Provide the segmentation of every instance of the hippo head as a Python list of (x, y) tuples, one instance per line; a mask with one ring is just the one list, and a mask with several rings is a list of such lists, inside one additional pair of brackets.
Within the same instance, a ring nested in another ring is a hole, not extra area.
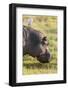
[(42, 35), (44, 34), (40, 32), (31, 28), (31, 30), (29, 27), (29, 30), (25, 29), (27, 30), (24, 29), (23, 41), (24, 41), (23, 45), (24, 45), (23, 49), (24, 55), (27, 54), (28, 54), (34, 57), (37, 57), (37, 60), (42, 63), (46, 63), (50, 61), (50, 56), (51, 58), (50, 52), (48, 48), (49, 47), (48, 44), (48, 40), (46, 36), (44, 35)]
[(50, 60), (50, 56), (51, 58), (50, 52), (48, 48), (48, 42), (47, 37), (43, 37), (41, 42), (40, 45), (40, 51), (41, 51), (37, 57), (38, 61), (42, 63), (48, 63)]

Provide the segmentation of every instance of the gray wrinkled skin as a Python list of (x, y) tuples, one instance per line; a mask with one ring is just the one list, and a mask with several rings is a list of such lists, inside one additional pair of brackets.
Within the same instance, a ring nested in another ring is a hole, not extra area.
[(37, 57), (37, 60), (42, 63), (46, 63), (50, 61), (50, 53), (48, 47), (48, 42), (47, 37), (44, 36), (41, 32), (37, 31), (32, 28), (27, 28), (30, 30), (27, 30), (27, 29), (24, 25), (23, 30), (23, 52), (24, 56), (26, 54), (28, 54), (34, 57)]

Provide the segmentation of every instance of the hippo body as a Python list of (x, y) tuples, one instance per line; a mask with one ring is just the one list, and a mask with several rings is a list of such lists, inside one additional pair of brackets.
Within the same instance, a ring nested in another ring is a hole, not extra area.
[[(32, 28), (29, 28), (27, 29), (25, 26), (23, 27), (23, 53), (25, 55), (28, 54), (34, 57), (37, 57), (37, 59), (39, 62), (41, 62), (41, 63), (46, 63), (46, 62), (49, 62), (50, 59), (50, 53), (48, 49), (48, 40), (47, 40), (47, 37), (45, 37), (42, 33)], [(29, 30), (28, 29), (29, 29)]]

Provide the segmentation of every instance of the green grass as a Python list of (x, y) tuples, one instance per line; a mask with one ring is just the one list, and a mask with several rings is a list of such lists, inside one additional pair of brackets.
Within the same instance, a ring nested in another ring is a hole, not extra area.
[(46, 35), (48, 39), (49, 43), (49, 49), (51, 53), (51, 59), (49, 63), (42, 64), (36, 59), (38, 58), (33, 58), (33, 57), (27, 54), (28, 55), (25, 55), (22, 61), (23, 71), (22, 69), (22, 74), (26, 75), (37, 74), (46, 74), (57, 73), (57, 22), (56, 24), (57, 20), (57, 17), (43, 16), (37, 17), (39, 16), (23, 16), (23, 19), (26, 20), (30, 17), (32, 17), (34, 21), (33, 22), (33, 23), (31, 27), (37, 29), (37, 30), (42, 32), (42, 34), (43, 32), (45, 36)]

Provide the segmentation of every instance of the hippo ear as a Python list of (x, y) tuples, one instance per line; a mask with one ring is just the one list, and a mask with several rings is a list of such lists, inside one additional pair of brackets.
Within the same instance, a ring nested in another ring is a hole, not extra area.
[(43, 37), (42, 41), (47, 41), (47, 37)]
[(48, 37), (43, 37), (42, 42), (43, 46), (45, 43), (45, 45), (49, 45), (47, 38)]

